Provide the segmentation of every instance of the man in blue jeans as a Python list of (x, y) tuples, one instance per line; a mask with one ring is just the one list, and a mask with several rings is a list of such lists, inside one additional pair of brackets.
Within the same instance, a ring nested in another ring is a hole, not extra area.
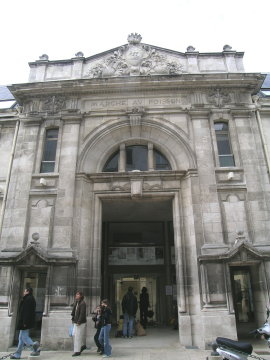
[(20, 330), (19, 334), (18, 345), (16, 352), (10, 356), (10, 359), (20, 359), (22, 351), (25, 345), (33, 349), (32, 356), (37, 356), (40, 354), (39, 343), (37, 342), (33, 342), (29, 335), (29, 329), (33, 328), (35, 323), (35, 316), (36, 302), (33, 295), (33, 288), (28, 288), (24, 290), (23, 297), (19, 306), (17, 330)]
[(129, 287), (127, 292), (124, 296), (122, 300), (122, 309), (124, 317), (123, 330), (123, 337), (126, 338), (132, 338), (133, 334), (133, 327), (134, 321), (138, 307), (137, 297), (133, 294), (133, 288)]

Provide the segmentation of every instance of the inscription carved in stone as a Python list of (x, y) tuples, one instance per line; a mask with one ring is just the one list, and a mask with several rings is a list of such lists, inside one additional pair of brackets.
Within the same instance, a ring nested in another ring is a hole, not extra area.
[(162, 74), (171, 75), (183, 73), (183, 65), (175, 60), (165, 55), (148, 45), (140, 43), (142, 38), (140, 34), (133, 33), (128, 36), (128, 44), (121, 47), (102, 61), (96, 64), (91, 68), (89, 69), (88, 76), (94, 78), (102, 77), (125, 76), (151, 75), (156, 74)]

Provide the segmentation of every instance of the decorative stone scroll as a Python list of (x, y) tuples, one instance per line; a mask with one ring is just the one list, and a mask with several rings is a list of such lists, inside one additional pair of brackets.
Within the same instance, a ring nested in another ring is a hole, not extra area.
[(128, 36), (128, 44), (121, 47), (115, 51), (102, 61), (98, 62), (94, 66), (90, 68), (87, 75), (92, 78), (112, 77), (121, 76), (158, 75), (156, 74), (172, 75), (181, 74), (183, 71), (183, 65), (179, 62), (172, 58), (170, 58), (148, 45), (140, 43), (142, 38), (138, 33), (133, 33)]

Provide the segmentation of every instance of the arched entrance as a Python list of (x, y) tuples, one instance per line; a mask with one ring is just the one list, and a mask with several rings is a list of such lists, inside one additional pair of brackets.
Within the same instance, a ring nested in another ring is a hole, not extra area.
[[(181, 344), (192, 345), (192, 337), (190, 315), (187, 309), (188, 298), (185, 273), (186, 264), (184, 259), (186, 243), (191, 248), (195, 247), (194, 226), (194, 215), (192, 209), (192, 191), (197, 189), (197, 181), (196, 160), (188, 142), (187, 134), (181, 131), (173, 124), (165, 123), (163, 118), (154, 119), (140, 116), (140, 122), (135, 125), (129, 120), (117, 119), (111, 120), (104, 126), (97, 128), (86, 137), (82, 146), (77, 168), (77, 184), (78, 198), (82, 199), (78, 208), (80, 215), (80, 243), (83, 248), (89, 247), (89, 253), (85, 252), (81, 255), (86, 261), (89, 255), (89, 278), (90, 308), (94, 310), (101, 297), (109, 297), (113, 304), (116, 322), (121, 312), (121, 298), (128, 283), (133, 282), (139, 294), (143, 283), (151, 287), (152, 305), (155, 316), (154, 320), (157, 324), (166, 325), (172, 317), (179, 318), (179, 336)], [(137, 147), (144, 147), (144, 153), (147, 158), (147, 166), (137, 169), (136, 156)], [(161, 158), (162, 166), (165, 158), (169, 164), (164, 171), (158, 168), (157, 155)], [(196, 269), (196, 257), (191, 262)], [(132, 163), (132, 171), (126, 167)], [(135, 157), (131, 160), (131, 151)], [(115, 164), (115, 154), (118, 158)], [(194, 277), (198, 276), (194, 271)]]
[[(174, 236), (171, 198), (160, 198), (130, 199), (126, 198), (118, 199), (103, 199), (102, 204), (102, 220), (103, 224), (102, 231), (102, 256), (103, 270), (102, 293), (111, 299), (116, 322), (122, 313), (121, 304), (122, 299), (129, 286), (133, 287), (138, 299), (143, 286), (147, 287), (149, 294), (151, 309), (155, 314), (150, 320), (151, 325), (168, 325), (175, 315), (173, 310), (177, 300), (174, 249)], [(140, 316), (138, 309), (137, 317), (139, 320)]]

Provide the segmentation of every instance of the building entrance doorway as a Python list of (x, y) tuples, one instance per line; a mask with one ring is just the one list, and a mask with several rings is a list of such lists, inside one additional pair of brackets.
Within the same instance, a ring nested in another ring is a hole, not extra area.
[[(130, 199), (116, 200), (102, 200), (102, 217), (103, 221), (102, 236), (103, 241), (102, 296), (110, 299), (113, 312), (113, 321), (117, 322), (122, 314), (121, 301), (129, 286), (132, 286), (138, 299), (144, 285), (148, 290), (151, 309), (154, 313), (153, 317), (149, 319), (149, 325), (168, 325), (173, 315), (176, 301), (176, 277), (174, 251), (174, 236), (172, 216), (172, 199), (146, 199), (134, 200)], [(140, 319), (139, 308), (135, 319)]]
[[(22, 284), (20, 291), (20, 296), (22, 296), (23, 290), (30, 287), (33, 289), (33, 295), (36, 301), (36, 309), (35, 324), (34, 328), (30, 330), (30, 335), (33, 340), (39, 340), (41, 335), (42, 319), (44, 310), (45, 298), (45, 292), (46, 284), (47, 272), (23, 271), (22, 274), (22, 280), (21, 284)], [(18, 330), (16, 330), (15, 333), (14, 343), (17, 344), (18, 342)]]
[(236, 320), (237, 332), (239, 338), (246, 338), (249, 331), (256, 328), (255, 314), (254, 305), (254, 297), (252, 283), (250, 268), (246, 267), (238, 267), (234, 268), (231, 268), (231, 277), (232, 281), (233, 297), (235, 313)]

